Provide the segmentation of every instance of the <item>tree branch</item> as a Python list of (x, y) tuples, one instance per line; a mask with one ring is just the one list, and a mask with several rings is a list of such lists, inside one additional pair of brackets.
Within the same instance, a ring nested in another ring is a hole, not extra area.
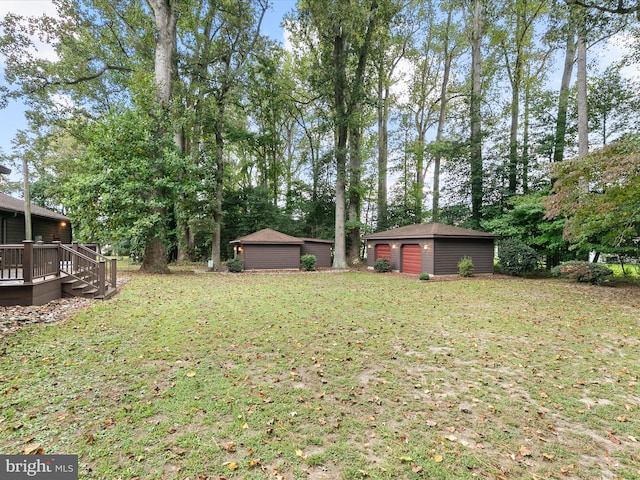
[(624, 7), (624, 0), (618, 0), (617, 7), (613, 8), (600, 5), (589, 4), (581, 0), (567, 0), (567, 3), (571, 5), (577, 5), (589, 9), (593, 8), (603, 12), (626, 15), (635, 13), (639, 21), (640, 19), (640, 2), (637, 3), (637, 5), (630, 7)]
[(109, 71), (113, 70), (123, 72), (131, 72), (132, 70), (128, 68), (124, 67), (106, 65), (96, 72), (90, 75), (82, 77), (72, 80), (64, 80), (53, 82), (48, 82), (49, 85), (75, 85), (89, 81), (93, 80), (100, 77)]

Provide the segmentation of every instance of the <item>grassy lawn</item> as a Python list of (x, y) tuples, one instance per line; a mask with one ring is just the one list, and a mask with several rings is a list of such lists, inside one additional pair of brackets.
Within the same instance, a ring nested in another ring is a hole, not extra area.
[(59, 324), (30, 326), (9, 337), (0, 359), (0, 452), (13, 454), (39, 447), (46, 453), (80, 454), (80, 479), (304, 479), (625, 478), (640, 478), (640, 290), (636, 287), (590, 287), (560, 281), (493, 278), (420, 282), (411, 277), (367, 273), (263, 274), (196, 274), (186, 269), (165, 277), (133, 274), (119, 295)]

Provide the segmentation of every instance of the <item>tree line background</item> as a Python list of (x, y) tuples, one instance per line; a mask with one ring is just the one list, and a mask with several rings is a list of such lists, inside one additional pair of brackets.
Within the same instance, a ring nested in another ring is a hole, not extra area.
[[(409, 224), (432, 221), (485, 230), (520, 239), (545, 256), (548, 266), (592, 251), (637, 256), (640, 235), (639, 84), (620, 73), (640, 60), (640, 2), (555, 0), (300, 0), (283, 22), (290, 39), (287, 49), (260, 33), (269, 0), (54, 0), (58, 15), (27, 18), (9, 13), (0, 23), (0, 46), (6, 83), (0, 92), (3, 104), (16, 99), (26, 103), (29, 128), (18, 133), (5, 160), (28, 162), (32, 202), (72, 217), (75, 239), (110, 245), (141, 256), (143, 271), (167, 271), (167, 259), (192, 260), (212, 259), (216, 267), (232, 255), (230, 240), (267, 227), (295, 236), (335, 239), (334, 267), (343, 268), (360, 260), (363, 234)], [(589, 53), (614, 37), (628, 45), (630, 55), (603, 70)], [(36, 40), (54, 46), (56, 59), (38, 57)], [(1, 188), (10, 192), (19, 188), (7, 182)]]

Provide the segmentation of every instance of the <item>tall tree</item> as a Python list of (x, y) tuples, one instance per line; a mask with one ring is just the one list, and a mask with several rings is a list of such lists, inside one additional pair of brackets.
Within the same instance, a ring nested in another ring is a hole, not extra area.
[(459, 43), (455, 39), (456, 35), (452, 21), (454, 6), (452, 2), (447, 6), (447, 19), (443, 31), (442, 47), (443, 51), (443, 69), (440, 89), (438, 122), (435, 140), (436, 144), (436, 150), (433, 156), (433, 187), (432, 210), (432, 222), (440, 222), (440, 182), (441, 164), (443, 156), (440, 146), (444, 137), (444, 129), (446, 121), (446, 116), (449, 98), (449, 83), (452, 64), (455, 56), (459, 47)]
[[(154, 16), (156, 29), (155, 46), (154, 76), (159, 106), (158, 112), (165, 118), (169, 118), (175, 72), (176, 32), (178, 17), (177, 0), (147, 0)], [(169, 273), (167, 263), (168, 247), (166, 237), (167, 232), (160, 231), (146, 242), (141, 269), (148, 272), (161, 273)], [(158, 178), (166, 177), (165, 163), (161, 158), (156, 164)], [(155, 138), (159, 141), (167, 132), (163, 130), (165, 122), (159, 121)], [(166, 217), (167, 211), (163, 206), (157, 206), (156, 211), (159, 216)], [(159, 189), (153, 192), (153, 196), (159, 199), (165, 196), (164, 189)], [(149, 203), (162, 203), (151, 198)], [(159, 155), (165, 155), (162, 151)]]
[(377, 143), (377, 199), (376, 203), (377, 215), (376, 229), (380, 231), (386, 230), (388, 225), (388, 168), (389, 146), (389, 122), (393, 100), (391, 91), (392, 87), (397, 80), (395, 76), (398, 66), (405, 57), (408, 43), (414, 33), (411, 22), (406, 19), (412, 12), (407, 12), (402, 15), (409, 27), (383, 29), (377, 34), (373, 57), (376, 85)]
[(212, 217), (211, 228), (211, 259), (217, 269), (221, 263), (221, 237), (226, 163), (225, 150), (231, 124), (231, 114), (245, 77), (248, 62), (260, 40), (260, 26), (268, 5), (266, 0), (247, 0), (237, 1), (225, 0), (221, 2), (203, 2), (196, 1), (190, 2), (187, 21), (181, 39), (185, 49), (185, 68), (183, 73), (188, 93), (187, 104), (192, 113), (189, 136), (195, 153), (193, 157), (200, 162), (199, 169), (204, 190), (202, 194), (208, 199), (206, 215)]
[[(334, 268), (346, 268), (348, 264), (346, 244), (347, 192), (348, 179), (350, 202), (355, 210), (359, 209), (359, 184), (360, 174), (359, 155), (352, 152), (348, 178), (349, 155), (348, 146), (350, 130), (357, 138), (365, 90), (365, 81), (374, 31), (384, 18), (379, 9), (378, 0), (369, 0), (360, 2), (323, 0), (301, 4), (298, 9), (298, 27), (289, 24), (307, 39), (308, 49), (319, 49), (316, 66), (317, 75), (316, 88), (331, 103), (335, 136), (334, 151), (336, 167), (336, 191)], [(350, 233), (351, 243), (357, 243), (355, 251), (359, 251), (360, 230), (358, 225), (352, 227)]]
[(482, 100), (482, 45), (485, 23), (485, 8), (484, 0), (471, 0), (470, 5), (470, 19), (465, 14), (467, 35), (471, 48), (471, 67), (470, 80), (471, 86), (469, 99), (470, 119), (469, 158), (471, 182), (471, 204), (472, 224), (479, 228), (482, 215), (484, 170), (482, 152), (482, 116), (481, 112)]
[(507, 75), (511, 86), (511, 95), (508, 174), (508, 190), (510, 194), (516, 194), (518, 187), (518, 171), (521, 164), (519, 150), (520, 120), (521, 93), (526, 80), (525, 75), (530, 56), (536, 22), (544, 12), (547, 5), (547, 0), (520, 0), (505, 4), (505, 30), (500, 42), (504, 57)]

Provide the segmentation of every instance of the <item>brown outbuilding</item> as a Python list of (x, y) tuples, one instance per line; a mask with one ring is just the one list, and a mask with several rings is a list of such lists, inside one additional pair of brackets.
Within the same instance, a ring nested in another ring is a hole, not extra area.
[(244, 263), (244, 268), (248, 270), (259, 269), (300, 269), (300, 259), (302, 255), (310, 254), (316, 256), (316, 267), (322, 268), (331, 266), (331, 248), (334, 241), (318, 239), (293, 237), (271, 229), (264, 229), (229, 242), (234, 245), (234, 255), (243, 259)]
[(372, 269), (377, 259), (384, 258), (390, 259), (392, 270), (415, 274), (426, 273), (433, 275), (458, 274), (458, 263), (465, 255), (472, 258), (475, 273), (493, 273), (494, 242), (498, 235), (436, 223), (411, 225), (369, 235), (365, 237), (367, 245), (367, 266)]

